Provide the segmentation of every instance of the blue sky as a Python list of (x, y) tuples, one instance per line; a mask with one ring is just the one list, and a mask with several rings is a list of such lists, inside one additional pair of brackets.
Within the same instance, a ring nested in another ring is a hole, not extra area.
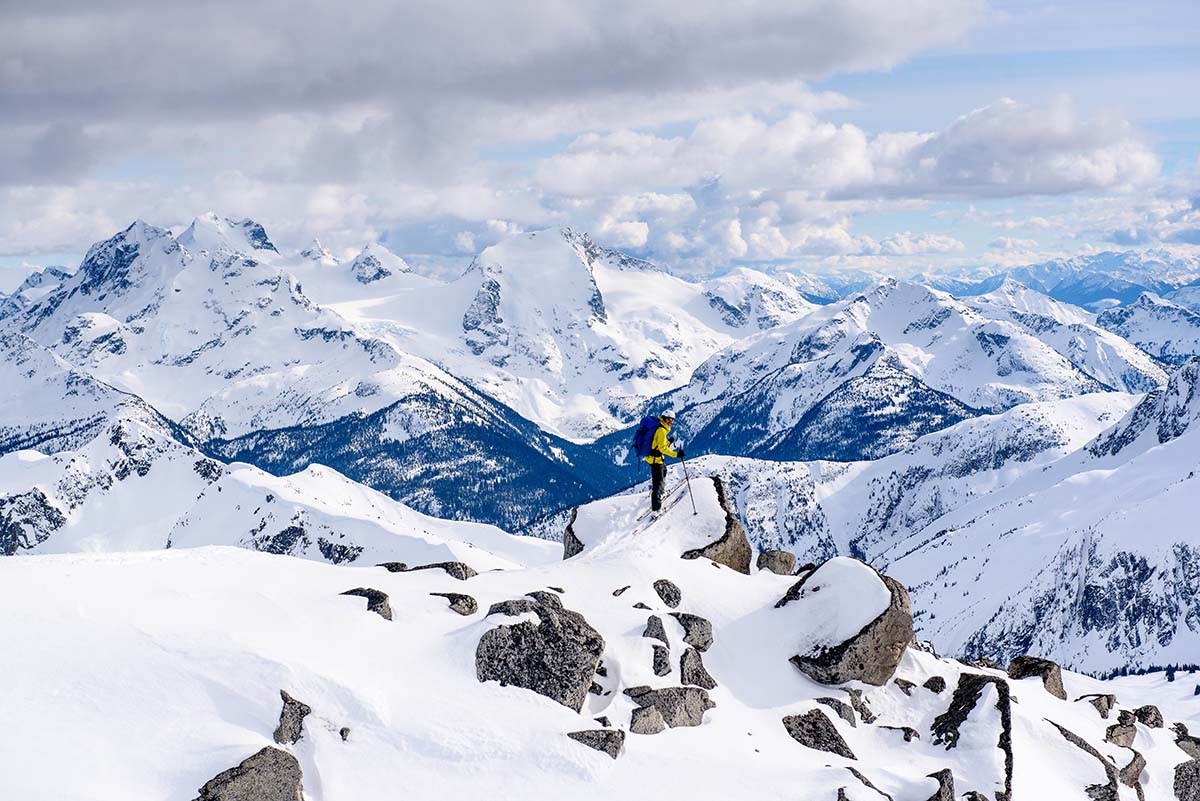
[(740, 262), (795, 270), (869, 269), (893, 273), (1034, 261), (1119, 246), (1189, 248), (1200, 226), (1191, 198), (1200, 196), (1200, 5), (1190, 1), (1051, 3), (958, 0), (750, 2), (738, 7), (674, 2), (446, 4), (366, 2), (351, 16), (326, 3), (213, 6), (205, 15), (184, 4), (112, 3), (103, 8), (68, 1), (0, 8), (0, 105), (15, 112), (0, 119), (0, 146), (9, 157), (0, 169), (0, 290), (40, 263), (76, 264), (86, 247), (137, 218), (177, 226), (206, 211), (258, 218), (283, 248), (301, 248), (312, 237), (347, 255), (374, 239), (432, 270), (460, 270), (478, 250), (516, 231), (566, 224), (687, 273), (718, 272)]

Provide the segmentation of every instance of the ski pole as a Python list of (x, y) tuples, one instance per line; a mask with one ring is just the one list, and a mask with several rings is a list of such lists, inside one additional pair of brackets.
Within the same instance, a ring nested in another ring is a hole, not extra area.
[(690, 500), (693, 507), (694, 516), (698, 514), (690, 484), (690, 479), (686, 465), (686, 460), (681, 456), (681, 462), (684, 472)]

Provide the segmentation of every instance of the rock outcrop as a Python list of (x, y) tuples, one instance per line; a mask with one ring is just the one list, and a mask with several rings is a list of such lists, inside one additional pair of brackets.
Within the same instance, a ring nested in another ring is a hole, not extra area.
[(625, 694), (629, 696), (641, 707), (655, 707), (661, 714), (666, 725), (672, 728), (698, 726), (702, 723), (704, 712), (715, 706), (704, 689), (696, 687), (674, 687), (657, 689), (642, 686), (625, 689)]
[(642, 635), (642, 637), (655, 639), (669, 647), (669, 644), (661, 618), (656, 615), (650, 615), (647, 619), (647, 623)]
[(603, 728), (605, 729), (569, 732), (568, 737), (595, 750), (605, 753), (615, 760), (619, 755), (625, 739), (625, 732), (619, 729)]
[(655, 706), (634, 708), (632, 715), (630, 729), (631, 733), (640, 734), (656, 734), (665, 730), (667, 725), (660, 710)]
[[(817, 681), (827, 684), (839, 684), (854, 680), (881, 686), (891, 678), (913, 636), (912, 614), (908, 593), (902, 585), (855, 560), (839, 557), (804, 575), (777, 604), (777, 608), (793, 603), (807, 604), (813, 602), (823, 581), (828, 578), (827, 567), (839, 559), (857, 563), (867, 570), (859, 571), (839, 571), (850, 583), (882, 582), (889, 597), (884, 610), (859, 630), (840, 643), (820, 643), (810, 646), (810, 650), (792, 656), (791, 663)], [(872, 592), (873, 587), (844, 586), (832, 588), (841, 597), (854, 597)]]
[(796, 567), (796, 555), (787, 551), (772, 549), (768, 549), (759, 553), (756, 562), (756, 566), (760, 571), (765, 570), (780, 575), (791, 575)]
[(940, 676), (932, 676), (925, 681), (922, 685), (925, 688), (937, 694), (941, 693), (945, 690), (947, 685), (945, 679)]
[(434, 569), (439, 569), (443, 570), (452, 577), (464, 581), (477, 575), (477, 571), (465, 563), (457, 561), (449, 561), (411, 567), (402, 562), (388, 562), (377, 565), (386, 569), (390, 572), (411, 572)]
[(1085, 701), (1089, 702), (1099, 713), (1103, 719), (1108, 719), (1110, 712), (1115, 706), (1117, 702), (1116, 696), (1112, 694), (1086, 694), (1076, 699), (1076, 702)]
[(284, 744), (294, 744), (302, 738), (302, 726), (304, 718), (312, 712), (311, 707), (297, 700), (285, 691), (280, 689), (280, 694), (283, 704), (281, 711), (278, 725), (273, 735), (275, 743)]
[(686, 551), (680, 556), (685, 559), (706, 558), (718, 564), (724, 565), (749, 576), (753, 550), (745, 531), (728, 500), (723, 482), (719, 477), (714, 476), (710, 478), (714, 484), (718, 500), (725, 513), (725, 530), (722, 536), (715, 541), (701, 548)]
[(1118, 722), (1106, 728), (1105, 740), (1121, 747), (1131, 747), (1136, 736), (1135, 718), (1133, 713), (1127, 710), (1121, 710), (1118, 715)]
[(1193, 759), (1176, 766), (1174, 775), (1173, 790), (1177, 801), (1200, 801), (1200, 759)]
[(855, 713), (853, 707), (841, 700), (829, 697), (822, 697), (814, 699), (819, 703), (828, 706), (853, 728), (857, 728), (857, 722)]
[(928, 776), (938, 782), (938, 790), (926, 801), (956, 801), (954, 780), (952, 771), (947, 768), (939, 771)]
[(1162, 728), (1164, 725), (1164, 719), (1158, 707), (1152, 704), (1149, 704), (1136, 708), (1133, 713), (1138, 722), (1151, 728)]
[(540, 620), (537, 624), (527, 621), (512, 625), (501, 625), (484, 633), (476, 649), (476, 667), (478, 681), (498, 681), (503, 686), (516, 686), (536, 692), (576, 711), (580, 711), (592, 682), (605, 644), (603, 638), (579, 613), (562, 607), (555, 596), (543, 593), (543, 597), (514, 600), (493, 605), (488, 614), (518, 615), (531, 612)]
[(653, 645), (652, 668), (655, 675), (661, 677), (669, 675), (671, 670), (669, 650), (664, 646), (657, 644)]
[(711, 622), (700, 616), (687, 613), (670, 613), (685, 629), (684, 643), (695, 647), (699, 651), (706, 651), (713, 644), (713, 631)]
[(475, 598), (469, 595), (457, 593), (438, 592), (430, 593), (431, 596), (441, 597), (446, 598), (449, 602), (449, 608), (458, 614), (464, 616), (469, 616), (478, 611), (478, 603)]
[(220, 773), (198, 790), (199, 794), (194, 801), (303, 801), (302, 786), (302, 771), (296, 758), (287, 752), (273, 747), (265, 747), (236, 766)]
[(1017, 680), (1035, 676), (1040, 678), (1047, 692), (1063, 700), (1068, 699), (1063, 685), (1060, 665), (1050, 660), (1031, 656), (1018, 656), (1012, 660), (1007, 671), (1010, 678)]
[(682, 599), (682, 594), (678, 586), (666, 579), (658, 579), (653, 584), (653, 588), (665, 605), (673, 609), (678, 607)]
[[(575, 534), (573, 526), (577, 518), (578, 508), (571, 509), (571, 516), (562, 538), (564, 551), (563, 556), (564, 560), (569, 559), (581, 553), (584, 549), (584, 545)], [(621, 590), (613, 593), (618, 595), (629, 587), (626, 587)]]
[(814, 709), (803, 714), (784, 717), (782, 722), (789, 735), (799, 743), (810, 748), (835, 754), (850, 759), (857, 759), (834, 725), (822, 710)]
[(947, 711), (934, 718), (931, 728), (931, 741), (937, 745), (944, 745), (947, 750), (956, 748), (962, 733), (962, 727), (979, 702), (988, 683), (994, 685), (997, 693), (997, 707), (1000, 717), (1000, 730), (997, 737), (997, 747), (1004, 755), (1004, 799), (1012, 799), (1014, 760), (1012, 745), (1012, 701), (1007, 682), (995, 676), (973, 673), (962, 673)]
[(718, 684), (705, 668), (699, 651), (693, 648), (687, 648), (682, 655), (680, 661), (680, 680), (685, 685), (698, 686), (708, 690), (714, 689)]
[(359, 587), (341, 593), (341, 595), (358, 596), (367, 599), (367, 610), (375, 613), (389, 621), (393, 619), (388, 595), (381, 591), (370, 588)]
[(1056, 728), (1065, 739), (1090, 755), (1098, 762), (1105, 775), (1105, 782), (1089, 785), (1084, 788), (1089, 798), (1095, 801), (1119, 801), (1119, 772), (1115, 765), (1081, 737), (1052, 721), (1048, 721)]

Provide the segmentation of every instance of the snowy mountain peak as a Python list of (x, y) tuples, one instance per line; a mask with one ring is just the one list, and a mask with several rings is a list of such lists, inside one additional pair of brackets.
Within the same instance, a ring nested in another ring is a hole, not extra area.
[(260, 224), (248, 218), (237, 221), (222, 217), (210, 212), (197, 217), (179, 237), (177, 241), (191, 252), (213, 254), (241, 254), (261, 256), (266, 253), (279, 253)]
[(181, 263), (180, 246), (167, 230), (150, 225), (139, 219), (122, 231), (107, 240), (94, 244), (87, 252), (76, 275), (79, 279), (78, 291), (84, 295), (101, 294), (106, 291), (121, 291), (129, 289), (145, 278), (138, 273), (137, 266), (156, 261), (159, 254), (168, 257), (169, 261)]
[(358, 282), (362, 284), (369, 284), (397, 274), (411, 272), (410, 266), (400, 257), (393, 253), (380, 243), (369, 243), (350, 264), (350, 270)]
[(299, 256), (304, 259), (331, 265), (338, 263), (338, 259), (329, 251), (323, 246), (319, 239), (314, 237), (309, 246), (300, 252)]
[(1126, 306), (1106, 310), (1097, 316), (1097, 325), (1126, 339), (1165, 364), (1177, 365), (1200, 353), (1200, 314), (1149, 292), (1144, 292), (1133, 302)]

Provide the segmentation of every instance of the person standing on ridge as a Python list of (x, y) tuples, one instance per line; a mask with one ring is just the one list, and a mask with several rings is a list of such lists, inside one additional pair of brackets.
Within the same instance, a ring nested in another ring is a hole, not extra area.
[(649, 455), (645, 456), (645, 461), (650, 464), (652, 477), (651, 505), (652, 513), (661, 511), (662, 496), (666, 475), (665, 457), (684, 459), (684, 449), (672, 450), (671, 445), (675, 439), (668, 434), (675, 420), (675, 411), (670, 409), (661, 413), (657, 418), (658, 424), (652, 435)]

